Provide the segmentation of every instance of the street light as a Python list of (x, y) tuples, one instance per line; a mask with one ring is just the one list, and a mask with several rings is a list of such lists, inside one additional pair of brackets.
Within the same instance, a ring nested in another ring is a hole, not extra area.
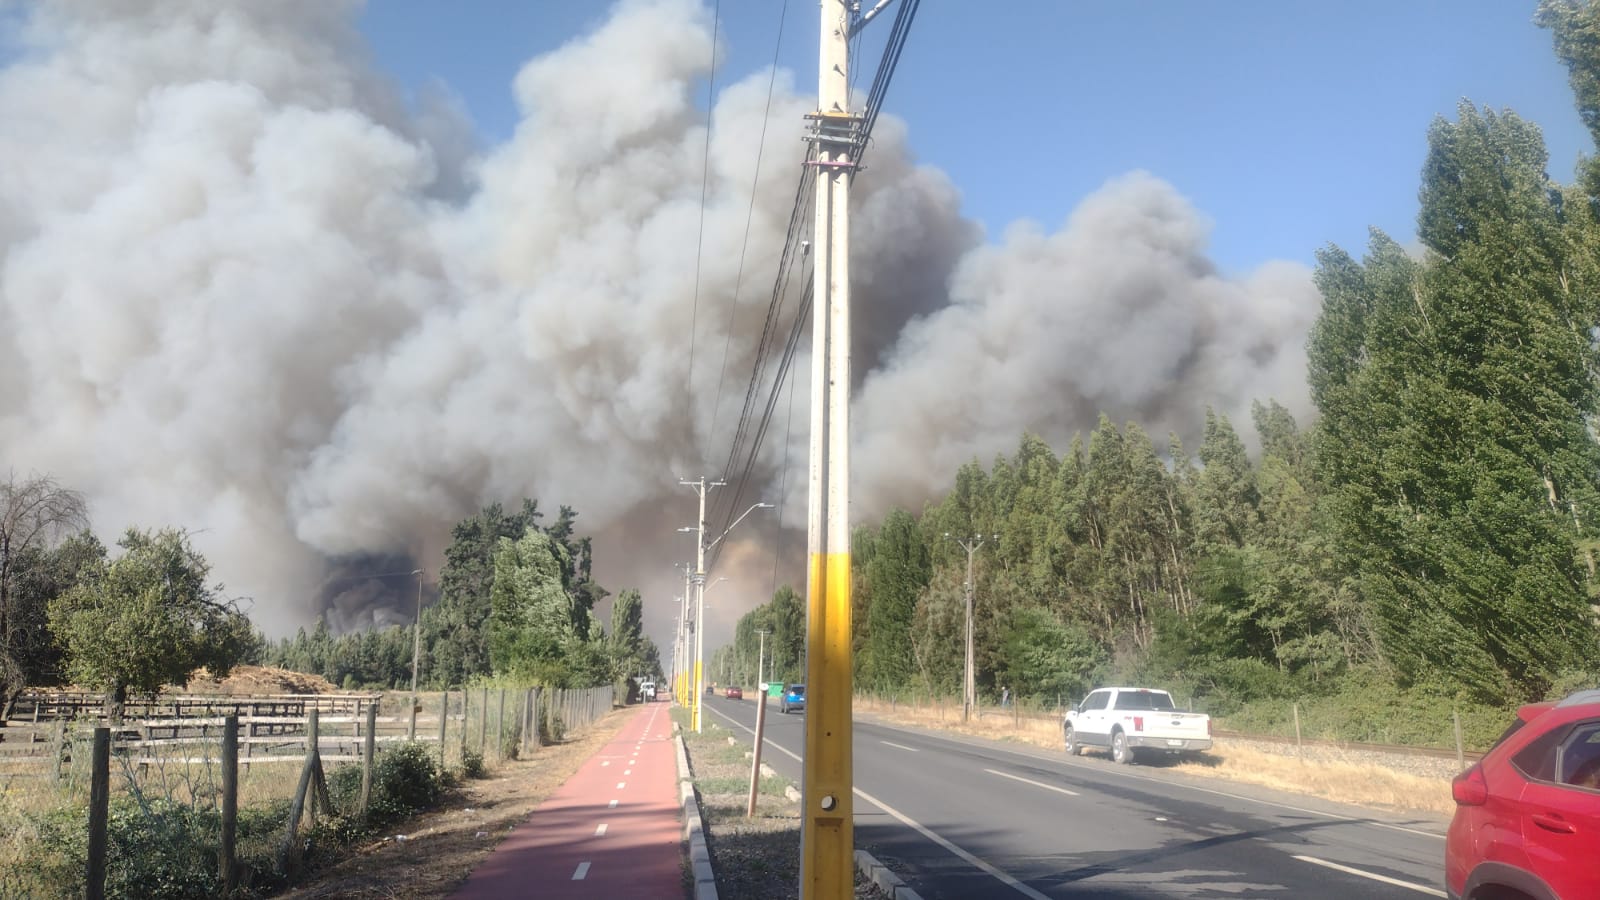
[(976, 552), (987, 539), (998, 542), (999, 535), (975, 535), (968, 539), (957, 538), (947, 532), (944, 537), (957, 543), (967, 551), (967, 572), (965, 588), (965, 656), (963, 711), (963, 723), (968, 722), (976, 702), (974, 662), (974, 598), (973, 559)]
[(704, 614), (704, 597), (706, 588), (705, 551), (725, 539), (732, 530), (752, 512), (759, 508), (773, 508), (773, 504), (757, 502), (734, 520), (722, 534), (708, 545), (704, 541), (704, 506), (702, 493), (701, 521), (697, 529), (689, 529), (697, 532), (697, 567), (692, 579), (696, 588), (694, 691), (693, 721), (695, 733), (702, 733), (703, 719), (702, 715), (703, 689), (701, 682), (703, 668)]

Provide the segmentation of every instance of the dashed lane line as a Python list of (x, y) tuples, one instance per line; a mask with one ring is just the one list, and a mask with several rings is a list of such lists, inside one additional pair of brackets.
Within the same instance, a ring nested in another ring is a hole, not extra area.
[(1429, 886), (1419, 884), (1312, 857), (1301, 855), (1293, 855), (1294, 859), (1394, 886), (1405, 888), (1435, 897), (1446, 898), (1447, 894), (1443, 891)]
[(914, 748), (886, 740), (880, 740), (880, 743), (898, 749), (909, 752), (921, 752), (916, 748)]
[(1048, 790), (1071, 796), (1081, 796), (1078, 792), (1040, 782), (992, 769), (985, 768), (984, 772), (1030, 785), (1041, 789)]
[(576, 869), (571, 879), (575, 881), (584, 880), (588, 873), (591, 863), (586, 861), (579, 864)]

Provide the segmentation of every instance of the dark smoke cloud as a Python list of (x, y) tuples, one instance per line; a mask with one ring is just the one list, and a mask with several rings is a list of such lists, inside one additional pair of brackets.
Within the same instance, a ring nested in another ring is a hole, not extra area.
[[(628, 0), (593, 32), (527, 64), (513, 85), (524, 119), (505, 144), (481, 148), (459, 103), (442, 93), (410, 105), (371, 62), (357, 30), (355, 0), (50, 0), (26, 5), (21, 55), (0, 72), (0, 439), (7, 466), (48, 472), (89, 494), (97, 526), (112, 535), (128, 524), (189, 526), (231, 591), (252, 596), (257, 621), (280, 634), (325, 611), (342, 627), (410, 619), (415, 585), (370, 573), (438, 567), (451, 524), (488, 502), (536, 496), (547, 510), (571, 504), (595, 542), (602, 583), (645, 588), (647, 628), (668, 637), (680, 586), (670, 566), (691, 548), (673, 529), (693, 522), (692, 496), (674, 476), (718, 472), (758, 339), (801, 157), (801, 117), (812, 105), (785, 72), (769, 114), (766, 73), (726, 73), (714, 108), (699, 298), (694, 264), (706, 119), (695, 103), (712, 42), (708, 11), (696, 0)], [(1310, 281), (1300, 267), (1272, 266), (1239, 281), (1218, 276), (1205, 260), (1203, 220), (1170, 188), (1145, 175), (1109, 185), (1053, 236), (1023, 229), (986, 248), (945, 174), (914, 162), (903, 125), (885, 117), (855, 194), (858, 518), (938, 489), (961, 460), (1011, 446), (1024, 426), (1055, 436), (1089, 425), (1100, 408), (1159, 427), (1191, 428), (1206, 401), (1234, 411), (1256, 395), (1299, 399)], [(729, 542), (710, 638), (770, 592), (772, 525), (756, 516)], [(802, 358), (785, 523), (803, 516), (805, 394)], [(776, 500), (783, 452), (782, 405), (755, 492)], [(755, 149), (764, 120), (770, 124), (761, 177), (753, 186)], [(743, 283), (734, 299), (747, 215), (753, 215)], [(687, 344), (694, 309), (700, 310), (692, 371)]]

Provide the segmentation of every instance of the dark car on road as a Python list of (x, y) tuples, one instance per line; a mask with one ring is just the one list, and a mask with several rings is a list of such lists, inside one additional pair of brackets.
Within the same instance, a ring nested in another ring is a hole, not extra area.
[(1513, 723), (1482, 759), (1455, 778), (1451, 789), (1457, 808), (1448, 830), (1445, 851), (1445, 888), (1451, 900), (1571, 900), (1600, 897), (1600, 689), (1576, 693), (1560, 701), (1521, 706)]
[(788, 684), (780, 697), (780, 712), (786, 714), (793, 710), (805, 710), (805, 684)]

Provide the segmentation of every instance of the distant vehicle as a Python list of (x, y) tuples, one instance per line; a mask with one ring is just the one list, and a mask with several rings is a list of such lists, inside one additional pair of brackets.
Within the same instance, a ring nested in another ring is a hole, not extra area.
[(1208, 750), (1212, 745), (1210, 717), (1205, 714), (1178, 711), (1169, 693), (1163, 690), (1127, 687), (1111, 687), (1095, 690), (1064, 716), (1063, 733), (1066, 752), (1075, 756), (1090, 746), (1107, 748), (1115, 761), (1121, 764), (1133, 764), (1137, 752), (1177, 753)]
[(729, 699), (738, 699), (742, 700), (742, 688), (735, 686), (730, 686), (725, 689), (725, 697)]
[(705, 694), (709, 696), (715, 696), (715, 684), (708, 684), (705, 689)]
[(653, 681), (645, 681), (640, 686), (640, 695), (643, 702), (653, 702), (656, 698), (656, 694), (657, 690), (656, 685)]
[(790, 684), (785, 687), (780, 697), (780, 713), (787, 714), (792, 710), (805, 710), (805, 684)]
[(1483, 758), (1453, 779), (1452, 792), (1457, 808), (1447, 832), (1445, 851), (1445, 888), (1450, 900), (1565, 900), (1600, 897), (1600, 689), (1576, 693), (1560, 701), (1521, 706), (1515, 719)]

